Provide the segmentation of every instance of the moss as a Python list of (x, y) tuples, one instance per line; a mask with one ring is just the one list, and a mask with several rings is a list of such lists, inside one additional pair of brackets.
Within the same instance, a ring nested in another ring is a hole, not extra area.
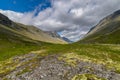
[(10, 71), (15, 69), (18, 65), (16, 63), (15, 64), (11, 58), (5, 61), (1, 61), (0, 64), (0, 76), (3, 76), (9, 73)]
[(68, 65), (70, 65), (74, 67), (77, 65), (77, 61), (79, 57), (72, 53), (68, 53), (70, 54), (65, 54), (59, 57), (58, 59), (61, 60), (65, 61)]
[(11, 79), (4, 78), (1, 80), (9, 80)]
[[(66, 62), (66, 64), (70, 65), (74, 67), (76, 66), (78, 61), (88, 62), (98, 64), (105, 65), (107, 69), (111, 69), (109, 70), (113, 69), (112, 70), (114, 69), (118, 74), (120, 71), (120, 62), (116, 61), (113, 61), (113, 60), (109, 58), (105, 59), (98, 59), (90, 57), (89, 57), (86, 55), (87, 56), (83, 55), (79, 55), (75, 53), (65, 53), (67, 54), (63, 54), (57, 59), (62, 60)], [(88, 66), (87, 68), (89, 68)]]
[[(38, 59), (38, 55), (41, 55), (36, 53), (35, 53), (31, 53), (35, 55), (32, 57), (33, 56), (29, 56), (30, 55), (32, 54), (27, 54), (28, 56), (24, 55), (25, 56), (17, 56), (16, 60), (14, 57), (6, 60), (4, 61), (0, 61), (0, 77), (3, 77), (8, 74), (12, 71), (14, 71), (17, 67), (24, 66), (28, 66), (24, 68), (26, 69), (21, 72), (20, 73), (22, 73), (26, 71), (29, 71), (35, 68), (37, 68), (35, 67), (39, 65), (37, 63)], [(32, 64), (29, 66), (27, 65)], [(21, 61), (23, 60), (25, 60), (25, 61)], [(27, 60), (24, 59), (29, 59)], [(42, 52), (42, 51), (41, 50), (41, 52)], [(18, 74), (19, 74), (19, 73), (18, 73)]]
[(30, 72), (31, 70), (26, 68), (24, 69), (20, 72), (19, 72), (15, 75), (17, 76), (21, 75), (27, 72)]
[(108, 79), (98, 77), (98, 76), (91, 74), (77, 74), (79, 75), (75, 75), (71, 80), (106, 80)]

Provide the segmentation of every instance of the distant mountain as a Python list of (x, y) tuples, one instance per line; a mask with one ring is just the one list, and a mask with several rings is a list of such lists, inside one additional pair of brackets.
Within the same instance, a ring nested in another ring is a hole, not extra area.
[(102, 20), (98, 23), (100, 24), (98, 24), (89, 31), (82, 40), (81, 40), (78, 42), (85, 43), (101, 43), (116, 44), (120, 44), (120, 10), (117, 11), (110, 15), (106, 17)]
[(74, 42), (65, 37), (62, 37), (62, 39), (69, 43), (70, 43)]
[(52, 37), (62, 39), (60, 35), (55, 31), (44, 31), (45, 33)]
[(11, 39), (13, 41), (15, 39), (23, 40), (24, 42), (24, 40), (31, 41), (39, 41), (53, 43), (57, 43), (62, 44), (67, 43), (65, 41), (58, 37), (56, 37), (52, 36), (45, 32), (37, 28), (37, 27), (25, 25), (11, 21), (10, 19), (2, 14), (0, 14), (0, 39), (1, 39), (4, 37), (2, 36), (3, 34), (5, 39), (5, 37)]
[(46, 33), (52, 37), (61, 39), (69, 43), (72, 43), (72, 41), (65, 37), (61, 37), (57, 32), (45, 31), (45, 33)]

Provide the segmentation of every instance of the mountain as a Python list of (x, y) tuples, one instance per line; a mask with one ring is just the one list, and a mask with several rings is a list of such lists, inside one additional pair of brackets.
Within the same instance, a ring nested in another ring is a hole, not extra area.
[(70, 43), (74, 42), (65, 37), (62, 37), (62, 39), (69, 43)]
[(46, 33), (50, 36), (56, 38), (61, 38), (61, 36), (55, 31), (43, 31)]
[[(49, 35), (45, 32), (37, 28), (38, 27), (30, 26), (18, 23), (12, 21), (7, 17), (2, 14), (0, 14), (0, 34), (2, 34), (6, 35), (3, 37), (8, 36), (8, 38), (13, 39), (13, 36), (15, 40), (16, 37), (19, 37), (19, 39), (26, 40), (24, 39), (35, 41), (40, 41), (52, 43), (57, 43), (62, 44), (67, 43), (65, 41), (60, 38), (51, 36)], [(0, 37), (2, 40), (2, 35)]]
[(52, 37), (61, 39), (69, 43), (72, 43), (72, 41), (65, 37), (61, 37), (58, 33), (54, 31), (54, 32), (49, 31), (45, 31), (45, 33), (46, 33)]
[(103, 43), (108, 44), (106, 43), (111, 44), (120, 44), (120, 10), (117, 11), (106, 17), (98, 23), (95, 27), (91, 28), (91, 29), (85, 36), (81, 41), (80, 39), (80, 42), (85, 43)]

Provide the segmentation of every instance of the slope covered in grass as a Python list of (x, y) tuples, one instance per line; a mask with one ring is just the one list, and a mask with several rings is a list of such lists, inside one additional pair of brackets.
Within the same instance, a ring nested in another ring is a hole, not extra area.
[(5, 16), (1, 14), (0, 15), (0, 60), (4, 60), (13, 56), (17, 55), (26, 54), (24, 53), (29, 53), (31, 51), (40, 49), (43, 45), (44, 44), (49, 44), (46, 42), (57, 43), (55, 44), (60, 43), (62, 44), (66, 43), (66, 42), (60, 39), (56, 38), (54, 38), (50, 36), (41, 30), (33, 26), (29, 26), (18, 23), (16, 23), (12, 21)]
[(13, 31), (10, 29), (2, 25), (0, 25), (0, 60), (5, 60), (13, 56), (18, 55), (24, 54), (30, 52), (30, 51), (40, 49), (41, 45), (45, 42), (41, 42), (33, 40), (24, 36), (19, 35), (17, 32)]
[(119, 36), (120, 32), (120, 10), (118, 11), (117, 11), (114, 13), (108, 16), (102, 20), (101, 19), (100, 23), (89, 31), (88, 34), (86, 34), (85, 38), (84, 38), (78, 42), (85, 43), (98, 43), (113, 44), (120, 44), (120, 34)]
[[(14, 36), (14, 35), (21, 36), (25, 36), (21, 38), (27, 37), (26, 38), (38, 41), (49, 42), (50, 43), (54, 43), (59, 44), (57, 43), (61, 44), (65, 44), (68, 42), (65, 42), (62, 38), (58, 37), (52, 37), (52, 35), (49, 35), (45, 32), (36, 27), (28, 25), (26, 25), (18, 23), (12, 21), (7, 17), (0, 13), (0, 28), (1, 28), (0, 32), (6, 33), (6, 36), (8, 34), (9, 35), (10, 34)], [(57, 33), (53, 33), (56, 34), (57, 36)]]

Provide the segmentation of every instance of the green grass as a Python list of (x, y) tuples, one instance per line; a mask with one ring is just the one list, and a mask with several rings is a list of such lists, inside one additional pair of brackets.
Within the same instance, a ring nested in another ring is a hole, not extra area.
[(5, 60), (11, 57), (18, 55), (21, 55), (31, 52), (29, 51), (38, 50), (40, 49), (40, 46), (32, 44), (26, 43), (28, 44), (22, 44), (24, 43), (18, 44), (6, 42), (5, 41), (3, 42), (4, 41), (0, 42), (0, 61), (3, 60)]
[(75, 53), (79, 55), (83, 55), (94, 58), (99, 59), (105, 59), (109, 58), (115, 61), (120, 61), (120, 46), (118, 45), (107, 45), (93, 44), (79, 44), (73, 43), (75, 44), (63, 45), (49, 45), (45, 48), (49, 51), (47, 52), (52, 54), (53, 53), (62, 53), (60, 54), (64, 53), (62, 54), (67, 53)]
[(63, 56), (58, 59), (62, 60), (61, 59), (68, 63), (69, 64), (75, 66), (76, 64), (76, 59), (90, 62), (94, 63), (99, 64), (105, 65), (108, 69), (114, 68), (116, 72), (120, 73), (120, 45), (116, 45), (112, 44), (111, 45), (97, 44), (83, 44), (73, 43), (75, 44), (63, 45), (49, 45), (44, 48), (48, 51), (45, 53), (52, 54), (60, 54)]
[(15, 37), (17, 38), (13, 37), (14, 38), (16, 39), (11, 39), (9, 34), (8, 38), (5, 34), (0, 34), (0, 61), (5, 60), (12, 57), (17, 55), (21, 55), (29, 53), (31, 51), (35, 50), (39, 50), (41, 48), (42, 44), (45, 44), (43, 42), (39, 42), (39, 44), (34, 43), (29, 41), (25, 41), (21, 39), (18, 38), (20, 37)]
[(42, 44), (47, 44), (47, 43), (35, 41), (24, 36), (22, 36), (10, 30), (4, 28), (4, 26), (1, 27), (0, 25), (0, 61), (2, 61), (17, 55), (21, 55), (29, 53), (30, 51), (39, 50), (41, 48)]

